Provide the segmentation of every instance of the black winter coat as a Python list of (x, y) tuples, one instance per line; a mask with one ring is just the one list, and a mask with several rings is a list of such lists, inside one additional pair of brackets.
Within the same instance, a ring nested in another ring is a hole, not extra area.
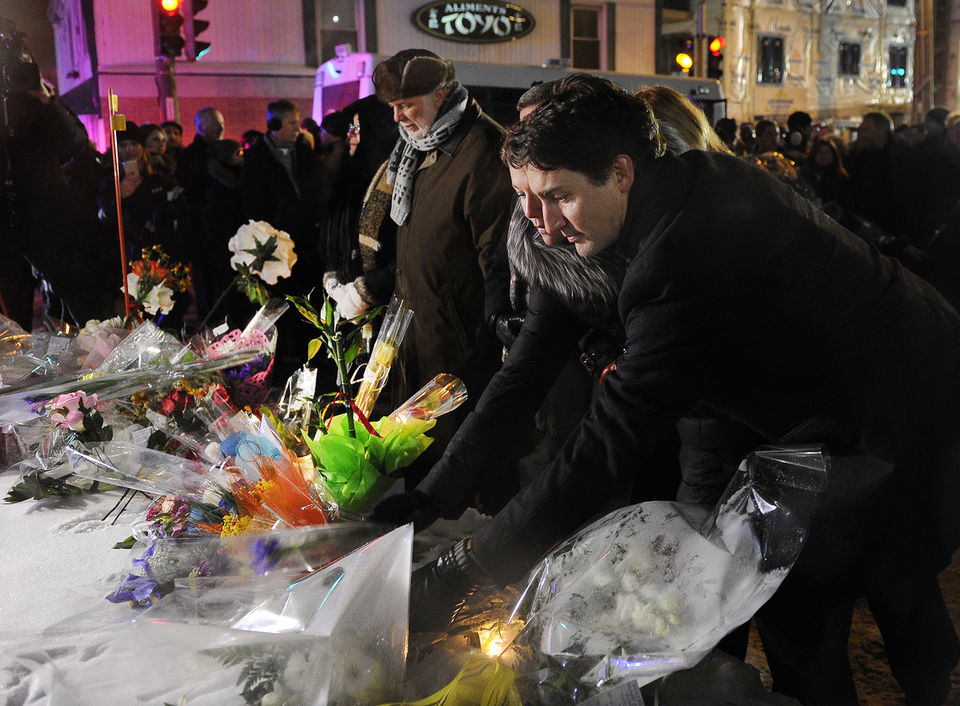
[[(617, 304), (627, 343), (591, 406), (555, 460), (472, 539), (473, 556), (499, 581), (514, 581), (549, 547), (569, 535), (613, 498), (657, 471), (647, 464), (659, 439), (673, 432), (676, 421), (697, 405), (746, 424), (767, 439), (790, 443), (824, 442), (833, 453), (865, 453), (894, 463), (897, 471), (897, 514), (883, 524), (890, 536), (878, 538), (877, 545), (897, 544), (915, 562), (942, 562), (957, 545), (957, 472), (960, 454), (960, 318), (933, 288), (847, 231), (770, 176), (732, 157), (694, 151), (639, 166), (625, 222), (614, 248), (630, 260)], [(494, 378), (439, 463), (419, 486), (454, 514), (465, 505), (471, 484), (511, 446), (502, 443), (521, 414), (532, 413), (560, 365), (571, 353), (582, 323), (554, 299), (533, 295), (525, 325), (501, 372)]]

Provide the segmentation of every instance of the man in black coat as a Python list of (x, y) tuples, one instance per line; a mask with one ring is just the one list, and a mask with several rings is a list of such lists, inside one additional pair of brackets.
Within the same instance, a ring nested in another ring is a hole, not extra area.
[[(307, 295), (313, 288), (322, 286), (323, 265), (320, 254), (319, 234), (325, 192), (321, 178), (320, 159), (301, 132), (299, 108), (288, 100), (277, 100), (267, 105), (267, 130), (266, 135), (245, 153), (242, 177), (243, 216), (248, 220), (265, 221), (277, 229), (287, 232), (294, 241), (297, 258), (289, 280), (283, 280), (276, 288), (277, 294)], [(280, 322), (277, 358), (278, 379), (282, 381), (306, 360), (307, 343), (312, 337), (312, 330), (296, 316), (287, 314)]]
[[(774, 443), (826, 443), (835, 461), (827, 497), (795, 569), (769, 606), (762, 628), (777, 688), (809, 702), (850, 703), (856, 700), (844, 650), (854, 596), (872, 592), (895, 653), (890, 660), (910, 700), (932, 702), (945, 696), (960, 650), (936, 583), (936, 573), (948, 561), (960, 535), (956, 512), (960, 453), (960, 317), (929, 285), (845, 230), (761, 170), (724, 155), (691, 151), (678, 158), (668, 155), (648, 104), (599, 79), (577, 75), (564, 80), (552, 97), (509, 131), (503, 152), (526, 213), (549, 246), (571, 243), (582, 258), (620, 256), (628, 262), (616, 305), (626, 342), (591, 406), (552, 463), (483, 528), (416, 573), (411, 586), (411, 616), (421, 620), (480, 581), (517, 581), (545, 552), (619, 497), (643, 496), (652, 448), (695, 405), (737, 420)], [(456, 516), (464, 507), (476, 478), (510, 449), (509, 434), (517, 415), (531, 413), (579, 333), (576, 315), (548, 294), (534, 294), (523, 329), (500, 373), (495, 377), (441, 460), (413, 493), (383, 503), (377, 517), (423, 524), (439, 515)]]

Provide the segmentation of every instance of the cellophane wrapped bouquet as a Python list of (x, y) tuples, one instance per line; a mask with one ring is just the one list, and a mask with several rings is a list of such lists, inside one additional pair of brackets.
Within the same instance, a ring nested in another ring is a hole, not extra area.
[(239, 365), (221, 370), (224, 383), (238, 406), (256, 407), (266, 401), (271, 389), (276, 347), (276, 322), (290, 306), (280, 299), (269, 299), (243, 330), (233, 329), (222, 335), (208, 346), (209, 355), (213, 358), (219, 358), (237, 351), (246, 351), (254, 353), (253, 359)]
[[(429, 445), (431, 440), (426, 434), (433, 426), (437, 417), (454, 409), (466, 399), (466, 389), (460, 380), (449, 375), (440, 374), (391, 414), (373, 422), (368, 418), (389, 373), (393, 360), (413, 313), (394, 297), (384, 319), (371, 358), (355, 396), (350, 385), (349, 367), (359, 356), (362, 327), (378, 315), (378, 310), (350, 320), (343, 320), (328, 298), (318, 312), (306, 298), (289, 297), (304, 317), (319, 330), (319, 337), (311, 342), (308, 359), (325, 347), (337, 366), (340, 390), (327, 396), (315, 426), (300, 424), (302, 438), (309, 450), (316, 473), (315, 482), (319, 492), (349, 516), (363, 516), (400, 478), (400, 471), (411, 464)], [(327, 417), (327, 411), (339, 405), (344, 412)]]
[[(5, 645), (2, 663), (7, 693), (18, 703), (123, 704), (375, 704), (396, 698), (403, 677), (412, 533), (410, 526), (380, 535), (383, 529), (369, 524), (345, 523), (227, 539), (151, 539), (141, 559), (134, 560), (127, 587), (120, 587), (112, 598), (133, 605), (112, 619), (100, 610), (58, 624), (45, 637)], [(162, 601), (150, 595), (161, 585), (169, 594)]]
[(566, 704), (583, 701), (599, 693), (618, 689), (618, 697), (636, 702), (642, 686), (675, 671), (693, 667), (730, 631), (749, 620), (777, 589), (798, 556), (820, 492), (824, 489), (829, 460), (822, 448), (762, 448), (746, 458), (714, 510), (675, 502), (648, 502), (615, 511), (582, 530), (551, 552), (534, 570), (508, 624), (519, 625), (518, 634), (499, 659), (519, 673), (524, 703)]

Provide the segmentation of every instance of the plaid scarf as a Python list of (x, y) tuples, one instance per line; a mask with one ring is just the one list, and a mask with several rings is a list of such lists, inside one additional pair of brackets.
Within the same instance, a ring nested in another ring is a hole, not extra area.
[(393, 186), (390, 215), (392, 220), (399, 225), (403, 225), (407, 219), (411, 209), (413, 193), (412, 187), (415, 175), (426, 154), (436, 149), (450, 137), (460, 121), (469, 99), (467, 91), (460, 83), (454, 82), (449, 87), (448, 94), (438, 114), (427, 135), (419, 139), (413, 139), (401, 126), (400, 137), (389, 158), (387, 169), (387, 183)]

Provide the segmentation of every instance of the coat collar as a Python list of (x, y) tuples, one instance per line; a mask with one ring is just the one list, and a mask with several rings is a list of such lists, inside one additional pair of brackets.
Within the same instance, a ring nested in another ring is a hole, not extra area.
[(458, 124), (452, 135), (443, 143), (438, 146), (437, 150), (451, 156), (455, 153), (470, 129), (479, 118), (481, 110), (475, 99), (471, 98), (468, 103)]
[(629, 260), (633, 259), (649, 235), (665, 228), (688, 197), (693, 179), (688, 166), (684, 160), (668, 153), (662, 157), (639, 165), (635, 171), (635, 179), (630, 193), (627, 213), (619, 235), (614, 245), (616, 252)]

